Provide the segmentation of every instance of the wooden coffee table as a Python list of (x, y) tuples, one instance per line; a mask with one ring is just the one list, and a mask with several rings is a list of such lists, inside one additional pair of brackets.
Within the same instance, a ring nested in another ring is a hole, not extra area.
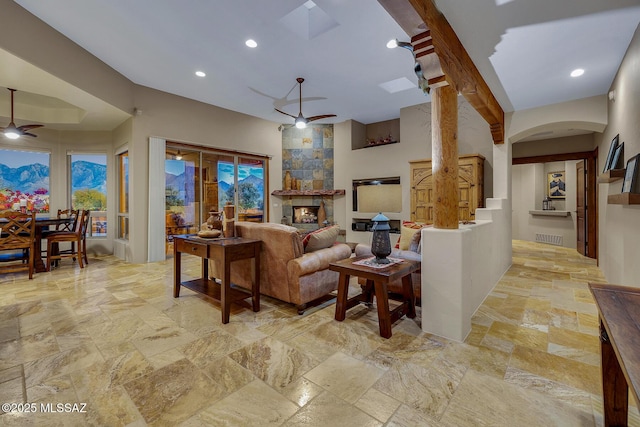
[[(392, 324), (406, 314), (410, 318), (415, 318), (415, 298), (413, 290), (411, 274), (420, 269), (420, 263), (416, 261), (406, 260), (381, 268), (375, 268), (364, 265), (358, 265), (353, 263), (371, 257), (350, 258), (336, 262), (330, 264), (330, 270), (340, 272), (335, 318), (338, 322), (345, 319), (347, 310), (362, 302), (370, 305), (373, 301), (373, 293), (376, 297), (380, 335), (385, 338), (390, 338), (392, 334)], [(403, 289), (401, 304), (393, 310), (389, 310), (389, 302), (387, 284), (401, 278)], [(366, 279), (366, 283), (363, 287), (363, 293), (348, 299), (349, 280), (351, 276), (357, 276)]]

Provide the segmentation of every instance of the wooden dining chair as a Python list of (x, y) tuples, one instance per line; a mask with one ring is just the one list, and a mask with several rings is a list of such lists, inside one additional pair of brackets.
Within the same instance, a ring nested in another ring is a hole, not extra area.
[[(67, 222), (61, 222), (56, 224), (54, 229), (44, 230), (42, 232), (42, 236), (45, 240), (52, 233), (63, 231), (74, 231), (78, 217), (79, 210), (69, 209), (58, 209), (57, 214), (57, 219), (67, 219)], [(71, 248), (63, 251), (71, 253), (75, 251), (75, 242), (71, 242)], [(59, 249), (59, 244), (56, 242), (54, 245), (53, 251), (54, 255), (58, 253)], [(43, 250), (43, 256), (46, 256), (46, 250)]]
[(8, 264), (6, 265), (0, 265), (0, 272), (6, 272), (29, 271), (29, 279), (33, 279), (34, 265), (35, 237), (36, 213), (22, 213), (10, 211), (0, 212), (0, 253), (0, 262)]
[[(51, 232), (47, 237), (47, 271), (50, 271), (51, 267), (52, 261), (70, 257), (78, 260), (80, 267), (84, 269), (84, 264), (87, 263), (86, 244), (86, 230), (90, 215), (90, 210), (81, 210), (78, 214), (74, 229), (70, 231), (61, 231)], [(63, 242), (69, 242), (73, 243), (71, 250), (61, 251), (56, 251), (55, 246)]]

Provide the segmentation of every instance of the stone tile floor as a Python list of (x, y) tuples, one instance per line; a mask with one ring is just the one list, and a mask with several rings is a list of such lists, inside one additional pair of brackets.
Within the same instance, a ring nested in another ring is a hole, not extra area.
[[(55, 272), (38, 274), (30, 281), (20, 274), (0, 276), (0, 402), (29, 403), (37, 412), (0, 412), (0, 424), (7, 426), (145, 426), (462, 426), (603, 426), (597, 312), (586, 283), (605, 281), (594, 261), (580, 256), (573, 250), (528, 242), (513, 241), (513, 264), (474, 316), (472, 332), (463, 344), (421, 332), (419, 317), (396, 322), (391, 340), (379, 337), (375, 308), (356, 307), (348, 311), (345, 322), (335, 322), (333, 301), (297, 316), (295, 307), (264, 297), (259, 314), (235, 305), (228, 325), (222, 325), (219, 306), (183, 288), (180, 299), (172, 298), (172, 260), (142, 265), (125, 264), (113, 257), (93, 258), (84, 270), (66, 260)], [(199, 276), (199, 258), (184, 257), (183, 276)], [(45, 412), (47, 405), (58, 410), (58, 403), (87, 405), (67, 408), (84, 412)], [(633, 401), (629, 425), (640, 426), (640, 417)]]

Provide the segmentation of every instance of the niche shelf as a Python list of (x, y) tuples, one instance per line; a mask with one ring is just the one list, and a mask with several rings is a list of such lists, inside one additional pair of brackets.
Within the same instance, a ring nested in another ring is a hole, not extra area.
[(608, 183), (620, 180), (624, 178), (625, 173), (625, 169), (612, 169), (607, 171), (600, 175), (599, 174), (598, 181), (600, 183)]
[(625, 193), (615, 194), (609, 195), (607, 200), (608, 204), (632, 205), (640, 204), (640, 194), (634, 193), (629, 193)]

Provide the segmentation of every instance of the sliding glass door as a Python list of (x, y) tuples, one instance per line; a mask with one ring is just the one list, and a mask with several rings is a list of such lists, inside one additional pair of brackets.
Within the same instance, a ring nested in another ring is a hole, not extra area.
[(265, 179), (267, 167), (267, 158), (256, 157), (228, 152), (218, 152), (204, 148), (200, 150), (189, 147), (168, 144), (166, 149), (165, 172), (167, 252), (171, 252), (171, 244), (174, 235), (196, 233), (199, 229), (201, 224), (206, 221), (211, 212), (220, 212), (225, 204), (230, 203), (236, 206), (236, 220), (261, 222), (265, 221)]
[(264, 207), (265, 197), (264, 190), (265, 162), (261, 159), (256, 159), (239, 157), (236, 170), (238, 178), (237, 180), (238, 184), (236, 189), (237, 199), (234, 203), (237, 207), (238, 220), (245, 221), (264, 222)]
[(200, 188), (199, 184), (201, 171), (200, 164), (200, 151), (168, 148), (165, 163), (165, 214), (167, 241), (172, 242), (175, 235), (196, 233), (202, 220), (200, 208)]

